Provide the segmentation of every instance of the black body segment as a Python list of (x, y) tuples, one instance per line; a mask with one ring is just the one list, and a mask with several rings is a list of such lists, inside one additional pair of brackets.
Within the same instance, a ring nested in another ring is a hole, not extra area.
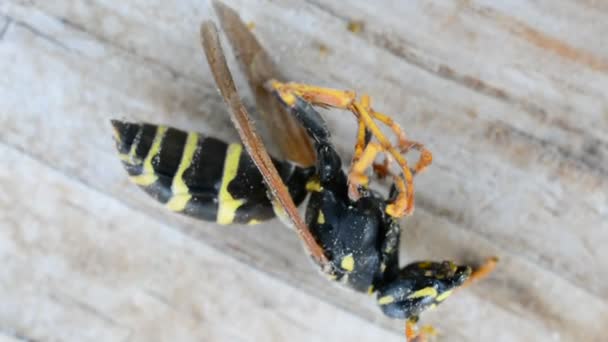
[[(172, 128), (147, 124), (131, 123), (113, 120), (115, 142), (121, 159), (132, 181), (141, 187), (170, 210), (208, 221), (215, 221), (221, 224), (240, 223), (254, 224), (274, 217), (273, 207), (266, 195), (266, 187), (259, 172), (240, 144), (227, 144), (217, 139), (192, 132), (186, 132)], [(297, 205), (306, 198), (305, 184), (315, 170), (300, 168), (290, 163), (273, 160)]]

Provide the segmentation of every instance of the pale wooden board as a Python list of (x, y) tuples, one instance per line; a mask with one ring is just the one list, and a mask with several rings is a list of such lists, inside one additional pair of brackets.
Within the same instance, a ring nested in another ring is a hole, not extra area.
[[(395, 115), (412, 138), (425, 142), (435, 154), (434, 166), (417, 179), (418, 198), (416, 214), (404, 222), (403, 260), (452, 258), (473, 263), (496, 253), (503, 262), (490, 280), (455, 296), (438, 310), (423, 316), (424, 322), (436, 324), (443, 334), (437, 339), (455, 341), (514, 340), (603, 340), (602, 326), (608, 323), (608, 223), (608, 82), (607, 7), (593, 1), (513, 1), (405, 2), (401, 1), (351, 2), (346, 7), (331, 1), (250, 1), (226, 1), (257, 25), (254, 31), (275, 56), (278, 64), (291, 79), (370, 92), (378, 110)], [(353, 319), (345, 310), (400, 334), (401, 324), (382, 317), (372, 300), (334, 287), (319, 276), (302, 254), (297, 238), (274, 221), (266, 227), (226, 229), (168, 214), (128, 183), (112, 149), (108, 120), (113, 117), (167, 123), (232, 139), (236, 138), (204, 62), (198, 40), (199, 22), (212, 16), (208, 2), (131, 1), (119, 6), (116, 1), (8, 1), (0, 4), (0, 121), (3, 164), (24, 163), (40, 174), (40, 182), (15, 167), (1, 181), (4, 193), (35, 191), (72, 194), (91, 202), (77, 206), (92, 213), (86, 235), (107, 241), (97, 247), (98, 253), (109, 253), (99, 246), (134, 244), (142, 260), (183, 253), (181, 244), (137, 239), (135, 235), (174, 234), (202, 261), (237, 258), (242, 264), (226, 260), (256, 280), (264, 277), (274, 284), (258, 294), (266, 297), (277, 291), (292, 291), (301, 303), (314, 302), (319, 308), (286, 324), (281, 332), (304, 339), (314, 337), (294, 327), (297, 322), (316, 332), (326, 332), (328, 340), (345, 340), (363, 330), (376, 339), (387, 332)], [(22, 261), (34, 252), (10, 234), (1, 236), (0, 245), (17, 245), (0, 282), (4, 294), (14, 294), (0, 320), (3, 331), (19, 330), (24, 336), (64, 339), (74, 329), (73, 314), (103, 336), (121, 337), (124, 331), (90, 316), (80, 315), (70, 303), (45, 299), (36, 290), (15, 292), (15, 286), (52, 276), (66, 283), (79, 278), (53, 264), (25, 270)], [(54, 217), (55, 238), (78, 231), (85, 217), (65, 204), (45, 204), (46, 194), (30, 209), (24, 193), (21, 199), (4, 194), (3, 211), (11, 210), (9, 227), (23, 227), (22, 219), (33, 232), (51, 234), (37, 217)], [(192, 319), (176, 314), (169, 329), (184, 338), (234, 339), (230, 329), (237, 321), (212, 320), (215, 329), (187, 330)], [(137, 263), (124, 271), (79, 279), (82, 287), (96, 289), (112, 279), (121, 286), (145, 281), (150, 266)], [(71, 255), (69, 245), (58, 244), (46, 252), (59, 264), (83, 263), (90, 269), (105, 265), (111, 269), (116, 260), (97, 260), (96, 253)], [(354, 126), (347, 115), (327, 113), (336, 144), (348, 161), (352, 148)], [(123, 298), (75, 291), (73, 299), (121, 322), (125, 312), (106, 303)], [(167, 266), (157, 278), (159, 296), (176, 305), (168, 282), (176, 281), (174, 266)], [(28, 319), (23, 301), (40, 302), (60, 324)], [(246, 337), (262, 340), (278, 322), (259, 320)], [(116, 219), (95, 211), (110, 200), (123, 217)], [(363, 19), (365, 30), (357, 35), (345, 30), (348, 19)], [(339, 327), (318, 322), (322, 317), (346, 317)], [(143, 322), (135, 319), (123, 322), (126, 330), (141, 331)], [(187, 285), (210, 292), (220, 283), (192, 284)], [(48, 179), (61, 179), (61, 191), (44, 185)], [(220, 275), (233, 280), (239, 273), (228, 266)], [(203, 279), (205, 271), (191, 266), (192, 277)], [(143, 229), (129, 228), (131, 214)], [(243, 319), (265, 309), (258, 304)], [(219, 297), (214, 310), (231, 301)], [(320, 44), (330, 48), (327, 54), (319, 52)], [(146, 309), (157, 310), (153, 304), (142, 304)], [(204, 293), (192, 298), (203, 301)]]

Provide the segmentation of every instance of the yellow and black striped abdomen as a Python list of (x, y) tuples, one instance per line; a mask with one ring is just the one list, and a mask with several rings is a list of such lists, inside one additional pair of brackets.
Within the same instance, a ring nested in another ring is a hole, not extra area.
[[(170, 210), (208, 221), (215, 221), (221, 224), (240, 223), (255, 223), (274, 217), (273, 207), (266, 194), (266, 188), (261, 175), (249, 156), (240, 144), (228, 144), (212, 137), (206, 137), (196, 132), (187, 132), (164, 126), (125, 122), (112, 120), (117, 148), (121, 159), (132, 181), (141, 187)], [(301, 203), (306, 196), (305, 184), (314, 170), (300, 168), (290, 163), (273, 160), (275, 165), (289, 189), (295, 203)]]

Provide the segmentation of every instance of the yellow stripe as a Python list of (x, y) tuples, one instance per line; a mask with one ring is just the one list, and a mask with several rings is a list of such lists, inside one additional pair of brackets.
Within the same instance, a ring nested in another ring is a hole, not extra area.
[(446, 299), (451, 295), (453, 290), (450, 290), (446, 291), (436, 297), (436, 301), (440, 302)]
[(129, 179), (134, 183), (140, 186), (145, 187), (151, 185), (157, 180), (157, 176), (154, 174), (145, 174), (141, 174), (136, 176), (130, 176)]
[(395, 299), (393, 296), (389, 295), (385, 296), (384, 296), (378, 299), (378, 304), (380, 305), (384, 305), (388, 304), (393, 303)]
[(160, 147), (162, 143), (165, 134), (167, 130), (167, 126), (158, 126), (156, 130), (155, 136), (152, 144), (148, 152), (144, 161), (142, 172), (140, 175), (135, 176), (131, 176), (130, 179), (136, 184), (142, 186), (148, 186), (154, 183), (158, 178), (155, 173), (152, 163), (153, 158), (157, 156), (160, 151)]
[(128, 155), (128, 162), (132, 165), (136, 165), (140, 163), (139, 159), (136, 160), (136, 153), (137, 147), (140, 142), (143, 135), (143, 125), (140, 125), (139, 129), (134, 139), (129, 152)]
[(229, 224), (233, 222), (237, 209), (246, 201), (242, 199), (236, 199), (228, 192), (228, 186), (232, 180), (236, 177), (238, 171), (239, 161), (242, 151), (242, 146), (239, 144), (229, 144), (226, 156), (221, 186), (219, 194), (219, 204), (218, 213), (216, 221), (220, 224)]
[(424, 297), (431, 297), (433, 298), (437, 296), (437, 290), (433, 287), (426, 287), (411, 294), (406, 298), (408, 299), (412, 299)]
[(184, 210), (188, 202), (192, 196), (189, 192), (188, 186), (185, 183), (183, 177), (184, 172), (191, 166), (198, 143), (199, 137), (198, 133), (193, 132), (189, 132), (187, 138), (185, 146), (183, 151), (181, 160), (176, 173), (173, 179), (171, 189), (174, 196), (167, 202), (166, 206), (169, 210), (178, 212)]

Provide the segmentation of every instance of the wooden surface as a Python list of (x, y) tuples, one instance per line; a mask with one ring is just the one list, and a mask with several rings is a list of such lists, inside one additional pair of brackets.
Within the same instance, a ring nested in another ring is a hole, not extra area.
[[(337, 288), (319, 276), (302, 252), (296, 236), (274, 221), (262, 227), (220, 227), (168, 213), (129, 182), (111, 145), (110, 117), (172, 124), (231, 140), (236, 137), (202, 55), (198, 35), (201, 20), (214, 16), (207, 1), (7, 0), (0, 2), (0, 256), (0, 341), (167, 340), (240, 341), (402, 341), (401, 323), (384, 318), (372, 299)], [(436, 156), (433, 166), (417, 179), (417, 211), (403, 223), (402, 261), (427, 258), (477, 262), (490, 255), (499, 255), (502, 263), (490, 279), (456, 295), (422, 321), (437, 325), (440, 341), (604, 341), (608, 322), (608, 57), (608, 6), (601, 1), (544, 0), (530, 1), (406, 1), (396, 0), (339, 2), (326, 0), (232, 0), (225, 2), (255, 24), (255, 32), (291, 80), (370, 92), (377, 110), (393, 114), (412, 138), (426, 143)], [(331, 111), (326, 116), (340, 152), (348, 159), (352, 150), (354, 124), (348, 115)], [(362, 20), (365, 28), (358, 34), (346, 30), (349, 20)]]

